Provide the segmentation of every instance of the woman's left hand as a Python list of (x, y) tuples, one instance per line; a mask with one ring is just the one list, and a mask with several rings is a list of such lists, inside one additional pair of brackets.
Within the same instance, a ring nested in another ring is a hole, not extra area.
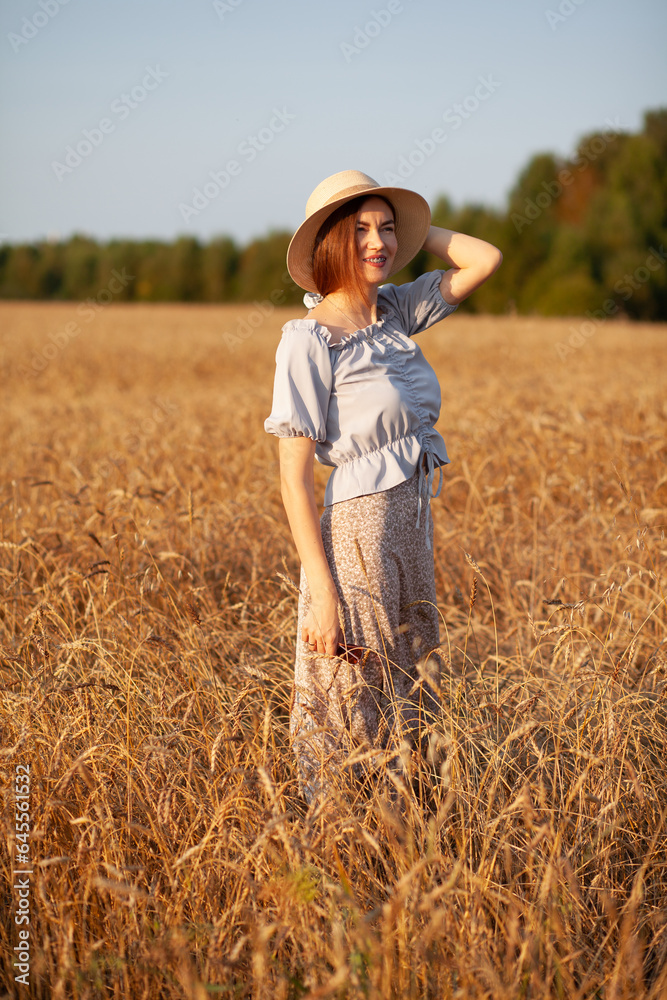
[(493, 274), (502, 262), (502, 254), (500, 250), (488, 242), (460, 233), (431, 225), (423, 250), (436, 256), (449, 266), (440, 283), (440, 291), (445, 301), (453, 305), (460, 303)]

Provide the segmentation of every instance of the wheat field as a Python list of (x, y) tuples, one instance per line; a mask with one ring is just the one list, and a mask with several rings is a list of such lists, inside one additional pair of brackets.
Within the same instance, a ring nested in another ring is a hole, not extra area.
[[(276, 440), (262, 431), (271, 403), (274, 351), (289, 310), (236, 306), (107, 306), (82, 323), (76, 304), (4, 303), (0, 305), (3, 378), (1, 516), (0, 708), (2, 728), (2, 978), (7, 997), (174, 1000), (178, 998), (503, 998), (653, 998), (667, 997), (667, 658), (664, 567), (667, 496), (666, 327), (607, 320), (563, 351), (582, 321), (455, 315), (419, 338), (443, 385), (442, 431), (452, 460), (441, 497), (433, 503), (436, 577), (443, 657), (442, 716), (433, 724), (428, 755), (403, 754), (413, 782), (397, 802), (378, 787), (359, 794), (341, 778), (335, 813), (313, 818), (299, 796), (288, 736), (298, 565), (280, 500)], [(14, 875), (19, 850), (14, 780), (19, 766), (30, 781), (29, 892), (20, 905)], [(29, 907), (29, 982), (15, 981), (19, 906)], [(62, 333), (79, 315), (79, 334)], [(326, 473), (317, 468), (320, 498)]]

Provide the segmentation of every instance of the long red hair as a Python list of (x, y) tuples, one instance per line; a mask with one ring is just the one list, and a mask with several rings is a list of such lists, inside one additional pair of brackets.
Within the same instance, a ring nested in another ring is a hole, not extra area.
[[(361, 268), (357, 247), (356, 220), (361, 205), (373, 195), (367, 194), (347, 202), (331, 214), (318, 231), (313, 252), (313, 277), (319, 294), (324, 296), (340, 289), (349, 294), (359, 296), (366, 305), (370, 305), (361, 277)], [(395, 210), (386, 198), (381, 198), (389, 207), (395, 220)]]

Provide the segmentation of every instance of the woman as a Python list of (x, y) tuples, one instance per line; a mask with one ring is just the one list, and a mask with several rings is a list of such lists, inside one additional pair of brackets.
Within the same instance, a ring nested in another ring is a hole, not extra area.
[[(412, 337), (448, 315), (499, 267), (502, 253), (484, 241), (430, 225), (429, 204), (416, 192), (382, 186), (360, 171), (344, 171), (322, 181), (308, 200), (305, 219), (290, 243), (286, 263), (295, 283), (307, 290), (308, 316), (286, 323), (277, 351), (273, 407), (264, 429), (278, 436), (282, 497), (301, 564), (294, 694), (290, 725), (302, 792), (309, 802), (322, 799), (343, 768), (357, 777), (386, 767), (396, 775), (405, 739), (413, 747), (423, 736), (437, 709), (439, 628), (436, 608), (430, 506), (435, 469), (449, 461), (443, 439), (434, 428), (440, 409), (440, 384)], [(385, 283), (422, 249), (439, 257), (447, 267), (400, 286)], [(320, 522), (314, 493), (313, 458), (334, 468), (327, 485)]]

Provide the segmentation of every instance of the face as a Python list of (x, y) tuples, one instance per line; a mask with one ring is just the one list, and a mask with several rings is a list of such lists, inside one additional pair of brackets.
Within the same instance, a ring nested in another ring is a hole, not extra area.
[(388, 204), (379, 197), (370, 197), (363, 202), (357, 216), (356, 232), (362, 275), (369, 284), (380, 284), (387, 280), (398, 248), (393, 214)]

